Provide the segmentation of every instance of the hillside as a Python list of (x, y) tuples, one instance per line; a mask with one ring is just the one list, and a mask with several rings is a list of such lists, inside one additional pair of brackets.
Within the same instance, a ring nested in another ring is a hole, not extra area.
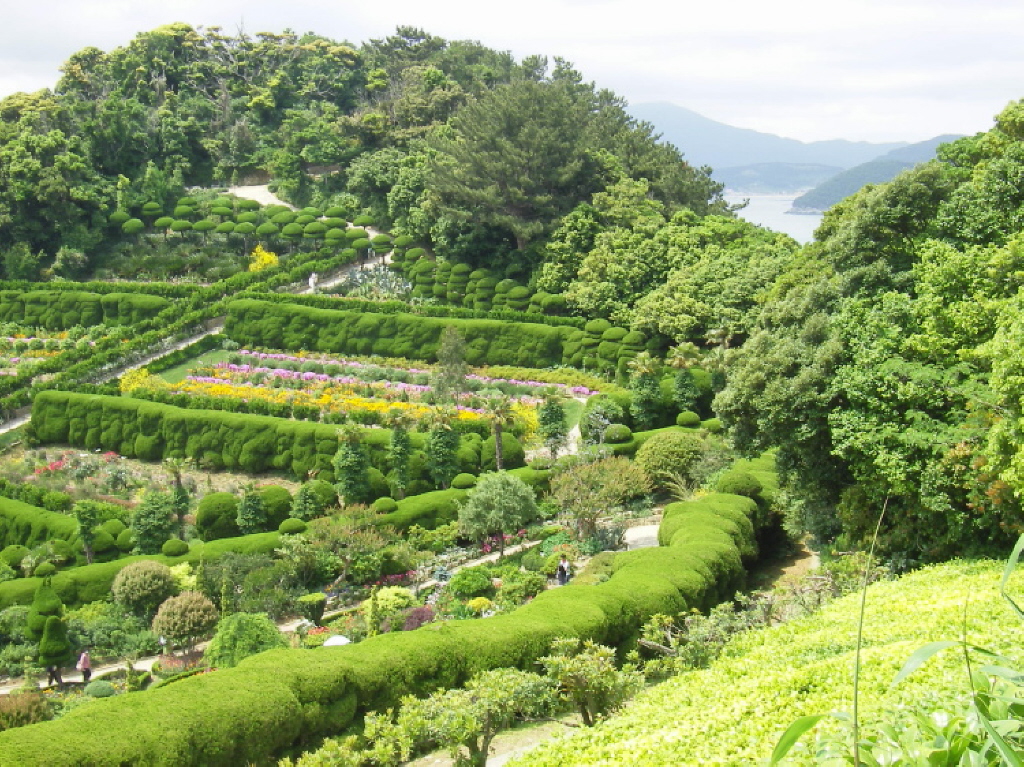
[(875, 184), (887, 182), (903, 171), (917, 164), (934, 158), (937, 148), (942, 144), (951, 142), (961, 137), (954, 135), (944, 135), (894, 150), (874, 160), (840, 172), (829, 178), (796, 199), (791, 212), (796, 213), (821, 213), (844, 198), (852, 194), (866, 184)]
[[(685, 674), (646, 690), (621, 714), (596, 727), (541, 746), (510, 764), (527, 767), (632, 763), (641, 753), (643, 765), (751, 765), (768, 757), (786, 727), (800, 716), (850, 710), (854, 654), (860, 595), (850, 595), (810, 617), (739, 636), (710, 668)], [(875, 584), (869, 588), (865, 623), (860, 705), (866, 736), (877, 733), (879, 723), (892, 721), (891, 709), (925, 701), (925, 710), (957, 711), (963, 704), (967, 685), (962, 653), (947, 650), (895, 688), (889, 683), (914, 651), (932, 641), (954, 640), (962, 635), (964, 604), (969, 601), (970, 643), (999, 652), (1018, 654), (1020, 622), (998, 593), (1001, 562), (955, 563), (924, 569), (895, 581)], [(815, 764), (806, 746), (797, 746), (787, 764)], [(842, 740), (842, 732), (835, 720), (827, 720), (818, 729)], [(1013, 579), (1018, 590), (1024, 583), (1024, 575)], [(803, 740), (813, 744), (814, 735), (806, 735)]]
[(842, 140), (806, 142), (728, 125), (703, 116), (693, 111), (674, 104), (661, 102), (630, 105), (629, 112), (638, 119), (652, 123), (664, 139), (682, 149), (688, 161), (698, 165), (707, 165), (716, 170), (763, 163), (789, 163), (799, 165), (822, 165), (849, 168), (880, 156), (891, 150), (906, 146), (905, 142), (883, 143), (858, 142)]

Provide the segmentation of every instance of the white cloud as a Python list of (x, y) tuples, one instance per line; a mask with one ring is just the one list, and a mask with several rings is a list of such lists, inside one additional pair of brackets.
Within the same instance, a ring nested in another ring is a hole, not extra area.
[(22, 3), (6, 10), (0, 37), (0, 94), (53, 85), (60, 62), (88, 44), (107, 49), (127, 43), (135, 33), (174, 21), (234, 29), (312, 31), (354, 43), (391, 34), (397, 25), (415, 26), (447, 39), (473, 39), (520, 57), (531, 54), (559, 55), (573, 62), (585, 77), (626, 97), (630, 102), (671, 101), (729, 123), (808, 140), (838, 137), (875, 140), (917, 140), (941, 133), (983, 131), (1006, 102), (1024, 96), (1024, 52), (1017, 33), (1024, 25), (1024, 5), (998, 0), (789, 0), (734, 0), (728, 3), (668, 2), (664, 0), (522, 0), (514, 3), (482, 4), (475, 0), (380, 0), (375, 3), (248, 0), (181, 0), (159, 4), (114, 0), (51, 0), (45, 4)]

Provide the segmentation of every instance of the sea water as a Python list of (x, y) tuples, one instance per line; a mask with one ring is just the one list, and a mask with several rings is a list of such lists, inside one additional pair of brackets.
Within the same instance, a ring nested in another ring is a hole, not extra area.
[(787, 213), (797, 195), (752, 195), (728, 191), (722, 196), (731, 204), (737, 204), (749, 199), (749, 205), (737, 212), (738, 216), (754, 224), (789, 235), (802, 244), (813, 240), (813, 233), (822, 220), (822, 214), (791, 214)]

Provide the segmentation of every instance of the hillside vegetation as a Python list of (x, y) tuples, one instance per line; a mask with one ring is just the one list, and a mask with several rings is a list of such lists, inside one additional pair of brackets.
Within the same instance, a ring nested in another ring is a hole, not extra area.
[[(709, 668), (680, 675), (639, 695), (626, 711), (591, 730), (545, 744), (511, 764), (538, 767), (629, 763), (638, 760), (645, 765), (751, 765), (767, 759), (790, 722), (806, 714), (851, 711), (854, 657), (860, 598), (853, 594), (830, 605), (816, 615), (738, 636)], [(869, 586), (860, 685), (860, 708), (865, 735), (877, 735), (880, 723), (898, 721), (898, 708), (920, 703), (924, 709), (962, 713), (970, 699), (970, 688), (962, 654), (954, 650), (941, 654), (897, 686), (889, 686), (899, 670), (915, 651), (932, 641), (955, 640), (963, 635), (964, 605), (968, 604), (968, 642), (993, 651), (1017, 655), (1020, 623), (998, 592), (1002, 563), (981, 561), (928, 567), (892, 582)], [(813, 757), (815, 735), (807, 735), (786, 764), (821, 764)], [(849, 742), (849, 732), (829, 718), (820, 725), (818, 738)], [(1019, 574), (1013, 581), (1019, 589), (1024, 581)]]

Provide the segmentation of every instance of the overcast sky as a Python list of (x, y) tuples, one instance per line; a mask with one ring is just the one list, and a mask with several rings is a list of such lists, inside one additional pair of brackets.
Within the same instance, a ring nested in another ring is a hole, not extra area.
[(508, 3), (473, 0), (165, 0), (156, 3), (142, 0), (8, 0), (0, 27), (0, 95), (54, 86), (60, 65), (71, 53), (91, 45), (107, 50), (126, 44), (136, 33), (175, 21), (233, 31), (310, 31), (356, 44), (393, 33), (398, 25), (416, 26), (447, 39), (472, 39), (520, 58), (534, 53), (567, 58), (586, 77), (636, 103), (668, 100), (719, 121), (807, 141), (837, 138), (877, 141), (916, 141), (947, 133), (970, 134), (991, 128), (993, 117), (1010, 101), (1024, 97), (1024, 2), (1017, 0), (734, 0), (727, 2), (676, 0), (517, 0)]

